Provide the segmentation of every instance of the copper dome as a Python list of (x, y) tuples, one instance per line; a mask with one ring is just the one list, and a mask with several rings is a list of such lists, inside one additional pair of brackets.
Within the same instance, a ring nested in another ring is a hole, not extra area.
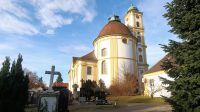
[(98, 37), (102, 37), (103, 36), (116, 34), (124, 36), (131, 36), (132, 37), (133, 36), (131, 32), (128, 27), (124, 25), (124, 24), (119, 21), (121, 20), (111, 20), (107, 23), (109, 24), (106, 24), (99, 34)]

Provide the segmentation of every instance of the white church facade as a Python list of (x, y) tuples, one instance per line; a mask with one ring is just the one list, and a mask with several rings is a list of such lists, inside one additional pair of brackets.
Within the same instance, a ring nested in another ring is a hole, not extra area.
[(148, 68), (146, 54), (146, 47), (144, 35), (143, 17), (143, 13), (141, 12), (135, 7), (131, 5), (128, 10), (124, 17), (125, 23), (122, 23), (119, 17), (115, 15), (109, 18), (108, 22), (102, 29), (97, 37), (93, 42), (94, 50), (87, 54), (81, 57), (73, 57), (68, 74), (69, 76), (69, 88), (71, 91), (73, 90), (72, 85), (76, 84), (79, 86), (78, 91), (81, 86), (81, 80), (93, 80), (98, 82), (98, 80), (102, 79), (108, 88), (114, 81), (119, 80), (123, 77), (123, 71), (125, 70), (133, 75), (136, 75), (141, 86), (142, 83), (143, 73), (147, 71)]

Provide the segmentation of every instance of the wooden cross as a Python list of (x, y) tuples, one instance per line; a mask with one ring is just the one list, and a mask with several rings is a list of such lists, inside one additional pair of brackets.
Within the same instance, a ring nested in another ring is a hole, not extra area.
[(50, 75), (50, 80), (49, 89), (52, 90), (53, 84), (54, 75), (61, 75), (61, 73), (56, 71), (55, 70), (55, 66), (53, 65), (51, 69), (51, 71), (45, 71), (45, 74), (50, 74), (51, 76)]

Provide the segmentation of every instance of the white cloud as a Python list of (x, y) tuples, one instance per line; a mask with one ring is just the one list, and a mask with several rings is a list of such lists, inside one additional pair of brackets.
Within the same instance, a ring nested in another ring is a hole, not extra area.
[(0, 25), (0, 29), (1, 31), (11, 33), (25, 35), (31, 35), (38, 34), (38, 30), (31, 24), (28, 22), (27, 22), (30, 18), (28, 16), (27, 10), (19, 5), (17, 3), (10, 0), (0, 0), (0, 19), (1, 17)]
[(0, 63), (1, 63), (5, 60), (2, 59), (0, 59)]
[(23, 21), (20, 20), (13, 16), (9, 14), (7, 14), (3, 13), (5, 14), (0, 14), (1, 21), (0, 22), (0, 30), (5, 32), (17, 34), (26, 35), (31, 35), (38, 34), (39, 32), (34, 26), (27, 22)]
[(48, 29), (46, 33), (47, 34), (51, 35), (55, 34), (55, 31), (51, 29)]
[(67, 14), (78, 14), (83, 16), (83, 21), (88, 22), (92, 21), (95, 15), (95, 13), (94, 9), (90, 8), (89, 9), (89, 4), (90, 5), (88, 0), (32, 0), (32, 4), (37, 7), (37, 15), (39, 19), (43, 25), (49, 28), (57, 28), (62, 26), (65, 25), (71, 24), (73, 21), (73, 20), (72, 16), (65, 17), (60, 13)]
[(0, 43), (0, 51), (3, 50), (14, 50), (16, 48), (8, 44), (4, 43)]
[(33, 48), (35, 43), (29, 38), (23, 37), (17, 37), (19, 36), (15, 37), (17, 36), (13, 37), (10, 36), (4, 40), (3, 39), (0, 43), (0, 55), (7, 55), (7, 53), (12, 54), (13, 52), (13, 55), (16, 51), (18, 54), (20, 50), (23, 49), (29, 48)]
[(2, 65), (4, 61), (3, 59), (0, 59), (0, 70), (2, 66)]
[(87, 52), (91, 51), (91, 48), (87, 46), (83, 45), (69, 45), (67, 46), (63, 46), (58, 48), (59, 51), (64, 53), (77, 52)]
[(30, 18), (26, 15), (28, 14), (27, 10), (19, 5), (15, 2), (11, 0), (0, 0), (0, 4), (1, 8), (0, 6), (0, 12), (7, 12), (18, 17), (26, 18)]
[[(37, 30), (40, 29), (44, 29), (48, 32), (44, 32), (47, 34), (54, 34), (54, 30), (57, 28), (62, 27), (62, 26), (72, 24), (72, 23), (77, 16), (76, 15), (82, 16), (82, 21), (85, 22), (91, 22), (95, 16), (96, 14), (94, 9), (94, 5), (95, 1), (93, 0), (31, 0), (25, 1), (5, 0), (0, 0), (0, 19), (1, 17), (0, 26), (0, 31), (3, 32), (18, 34), (23, 35), (35, 35), (40, 33), (41, 31)], [(26, 5), (34, 8), (34, 10), (27, 8)]]

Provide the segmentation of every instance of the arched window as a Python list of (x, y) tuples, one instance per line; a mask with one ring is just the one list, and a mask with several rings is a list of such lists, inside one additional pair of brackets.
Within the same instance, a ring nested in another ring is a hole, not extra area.
[(149, 82), (150, 87), (154, 87), (154, 79), (150, 79)]
[(92, 73), (92, 67), (88, 66), (87, 69), (87, 75), (91, 75)]
[(138, 22), (136, 22), (137, 27), (140, 27), (140, 23)]
[(139, 55), (139, 62), (143, 62), (143, 58), (142, 55)]
[(106, 56), (107, 54), (107, 49), (105, 48), (103, 48), (101, 52), (102, 56)]
[(141, 37), (139, 36), (137, 36), (139, 44), (140, 42), (141, 44)]
[(106, 61), (102, 61), (101, 67), (102, 73), (102, 74), (106, 74), (107, 72), (107, 70)]

